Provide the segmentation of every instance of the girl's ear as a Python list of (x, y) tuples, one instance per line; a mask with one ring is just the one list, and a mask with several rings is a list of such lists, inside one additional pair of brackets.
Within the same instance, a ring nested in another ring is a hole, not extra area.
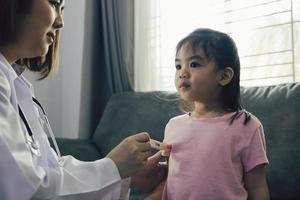
[(227, 68), (223, 69), (218, 72), (219, 84), (222, 86), (224, 86), (230, 83), (234, 75), (234, 72), (232, 68), (230, 67), (225, 67)]

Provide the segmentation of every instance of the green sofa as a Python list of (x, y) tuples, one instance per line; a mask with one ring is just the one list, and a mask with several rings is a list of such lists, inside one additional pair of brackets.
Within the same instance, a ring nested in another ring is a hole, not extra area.
[[(261, 121), (264, 126), (266, 139), (268, 156), (270, 163), (267, 168), (267, 177), (272, 200), (286, 199), (287, 200), (300, 199), (300, 83), (284, 84), (270, 86), (241, 88), (241, 92), (242, 102), (245, 108), (257, 116)], [(126, 137), (132, 134), (145, 131), (149, 133), (151, 137), (157, 140), (163, 140), (164, 128), (170, 118), (181, 113), (179, 107), (180, 101), (176, 93), (164, 92), (126, 92), (113, 95), (107, 104), (102, 117), (95, 132), (90, 140), (76, 139), (65, 139), (59, 138), (58, 141), (62, 154), (70, 154), (79, 159), (88, 161), (98, 159), (106, 155), (109, 151)], [(133, 190), (131, 193), (131, 199), (143, 199), (144, 194), (140, 191)]]

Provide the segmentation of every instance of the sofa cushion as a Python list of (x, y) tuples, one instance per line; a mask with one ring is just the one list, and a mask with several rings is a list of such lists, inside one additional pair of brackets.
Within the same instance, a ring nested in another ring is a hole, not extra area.
[(266, 139), (267, 149), (267, 153), (270, 163), (267, 169), (267, 177), (270, 188), (271, 199), (295, 199), (300, 197), (300, 192), (299, 188), (300, 182), (300, 113), (300, 83), (296, 84), (284, 84), (272, 86), (244, 88), (241, 90), (242, 96), (242, 101), (247, 110), (253, 113), (259, 118), (263, 125)]
[[(56, 138), (57, 144), (61, 153), (61, 155), (71, 155), (78, 159), (82, 161), (92, 161), (100, 159), (103, 157), (100, 153), (95, 144), (89, 139), (78, 139), (60, 138)], [(50, 145), (55, 149), (52, 140), (49, 138)]]
[(107, 105), (93, 137), (95, 144), (100, 148), (103, 155), (105, 155), (114, 147), (118, 144), (126, 137), (133, 134), (141, 132), (148, 132), (153, 139), (162, 140), (164, 135), (164, 127), (170, 118), (181, 113), (178, 107), (178, 98), (177, 94), (165, 92), (126, 92), (113, 95), (110, 99)]
[[(268, 156), (270, 164), (267, 168), (267, 177), (272, 199), (294, 199), (300, 197), (300, 191), (297, 186), (300, 184), (300, 122), (300, 84), (282, 84), (281, 85), (271, 86), (242, 88), (241, 91), (242, 102), (245, 108), (260, 119), (264, 127), (265, 132)], [(101, 120), (93, 136), (93, 140), (104, 156), (126, 137), (133, 134), (145, 131), (149, 133), (153, 139), (163, 140), (164, 128), (169, 119), (182, 113), (179, 108), (180, 102), (177, 93), (161, 92), (126, 92), (118, 94), (112, 96), (107, 105)]]

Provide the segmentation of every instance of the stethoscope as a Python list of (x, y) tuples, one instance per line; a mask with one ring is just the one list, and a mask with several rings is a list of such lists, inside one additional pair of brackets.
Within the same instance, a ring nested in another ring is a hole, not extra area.
[[(40, 146), (38, 142), (34, 136), (32, 131), (26, 118), (20, 106), (18, 104), (19, 114), (25, 126), (28, 133), (28, 135), (26, 138), (26, 142), (30, 147), (31, 153), (38, 157), (42, 156), (41, 155)], [(59, 159), (61, 158), (61, 155), (56, 141), (52, 130), (48, 119), (46, 113), (44, 109), (37, 99), (33, 97), (32, 98), (33, 102), (39, 107), (39, 110), (40, 115), (42, 115), (46, 125), (46, 127), (49, 133)], [(41, 109), (42, 112), (40, 112)]]

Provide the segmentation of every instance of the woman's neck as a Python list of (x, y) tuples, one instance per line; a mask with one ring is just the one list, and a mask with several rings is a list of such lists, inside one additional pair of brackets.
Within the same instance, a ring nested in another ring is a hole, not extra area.
[(0, 46), (0, 50), (1, 54), (5, 57), (7, 61), (11, 64), (15, 63), (18, 59), (18, 57), (15, 50), (13, 49), (15, 48), (4, 46)]

